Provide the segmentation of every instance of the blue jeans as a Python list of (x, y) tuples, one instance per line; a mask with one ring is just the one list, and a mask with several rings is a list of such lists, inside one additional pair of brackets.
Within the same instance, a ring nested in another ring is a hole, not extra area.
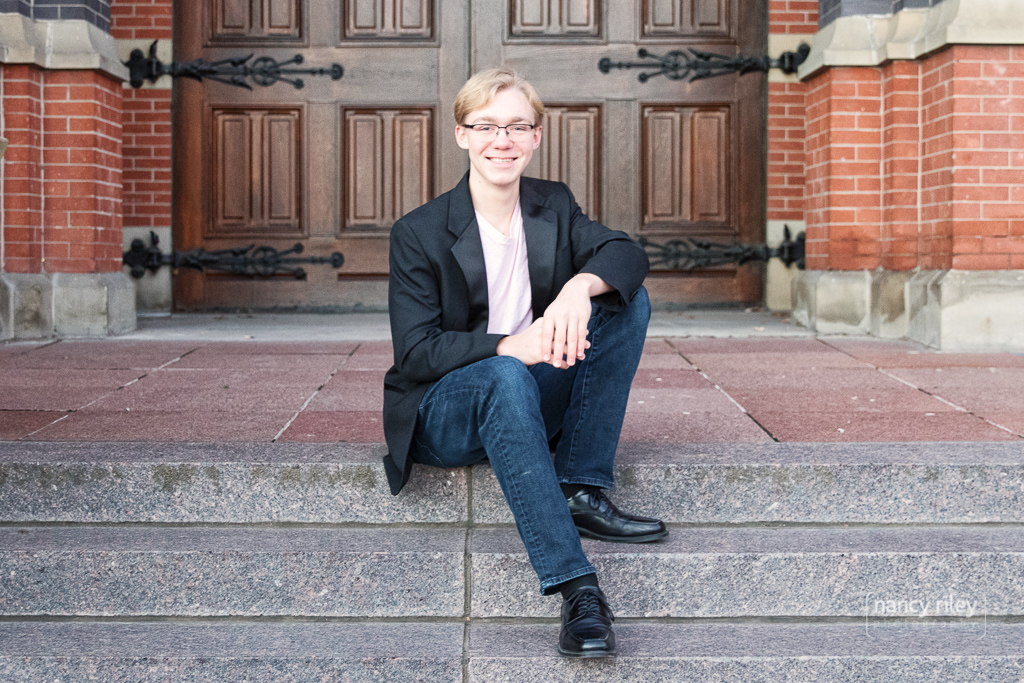
[[(463, 467), (488, 459), (514, 516), (518, 530), (540, 582), (541, 594), (551, 594), (558, 584), (595, 571), (584, 554), (559, 483), (587, 484), (609, 489), (614, 485), (613, 465), (631, 384), (642, 352), (651, 308), (646, 290), (641, 288), (627, 308), (614, 313), (595, 304), (588, 325), (590, 345), (585, 359), (564, 370), (543, 363), (528, 367), (515, 358), (500, 356), (489, 358), (450, 372), (430, 388), (420, 403), (412, 455), (415, 462), (440, 467)], [(561, 434), (552, 460), (548, 441)]]

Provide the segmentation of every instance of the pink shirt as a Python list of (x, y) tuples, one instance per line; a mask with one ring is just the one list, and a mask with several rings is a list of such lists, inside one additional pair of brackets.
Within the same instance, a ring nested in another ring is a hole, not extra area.
[(517, 201), (510, 223), (509, 237), (504, 235), (494, 227), (477, 211), (476, 215), (483, 249), (487, 278), (489, 311), (487, 332), (494, 334), (516, 334), (526, 329), (533, 321), (531, 286), (529, 276), (526, 242), (520, 205)]

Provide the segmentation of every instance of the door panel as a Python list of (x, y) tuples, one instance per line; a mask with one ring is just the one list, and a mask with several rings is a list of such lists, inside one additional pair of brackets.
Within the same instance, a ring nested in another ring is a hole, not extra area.
[[(342, 63), (346, 75), (339, 81), (307, 76), (302, 90), (283, 83), (247, 91), (217, 83), (178, 80), (175, 85), (175, 248), (235, 248), (246, 237), (282, 249), (300, 240), (310, 256), (342, 251), (347, 261), (339, 272), (311, 266), (307, 280), (244, 280), (182, 272), (175, 275), (175, 305), (183, 309), (286, 307), (328, 309), (386, 305), (387, 237), (394, 219), (456, 184), (467, 168), (466, 154), (454, 144), (451, 105), (460, 86), (476, 70), (508, 62), (534, 83), (547, 106), (542, 144), (526, 173), (566, 182), (588, 214), (614, 228), (659, 242), (683, 238), (763, 242), (765, 219), (766, 80), (763, 74), (733, 75), (693, 82), (657, 76), (641, 84), (635, 71), (598, 72), (600, 57), (632, 62), (641, 45), (658, 54), (685, 47), (724, 54), (762, 54), (766, 49), (767, 0), (449, 0), (175, 0), (176, 60), (221, 59), (251, 52), (284, 61), (300, 51), (307, 67)], [(673, 304), (756, 302), (762, 297), (759, 265), (699, 273), (653, 272), (646, 282), (656, 301)]]

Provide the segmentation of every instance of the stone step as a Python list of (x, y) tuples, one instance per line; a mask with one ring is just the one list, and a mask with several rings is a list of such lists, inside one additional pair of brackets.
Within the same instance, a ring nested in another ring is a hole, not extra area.
[[(211, 617), (557, 617), (559, 598), (542, 596), (521, 542), (513, 529), (298, 528), (85, 526), (67, 527), (0, 527), (0, 616)], [(637, 546), (586, 541), (585, 548), (616, 611), (621, 617), (730, 618), (843, 618), (927, 616), (1016, 617), (1024, 613), (1024, 529), (1007, 527), (855, 528), (676, 528), (665, 542)], [(468, 534), (470, 572), (465, 571)], [(467, 616), (467, 573), (471, 608)]]
[[(390, 495), (381, 462), (382, 444), (235, 444), (44, 443), (0, 442), (0, 522), (323, 523), (448, 523), (509, 524), (513, 521), (489, 466), (450, 470), (418, 466), (410, 485), (397, 498)], [(1024, 523), (1024, 450), (1016, 443), (736, 444), (649, 446), (624, 442), (620, 448), (614, 500), (627, 510), (658, 516), (673, 524), (809, 523), (942, 524), (995, 522)], [(467, 475), (472, 479), (471, 505)]]
[(297, 444), (51, 443), (0, 442), (0, 522), (68, 522), (249, 523), (272, 522), (326, 523), (464, 523), (467, 519), (466, 471), (423, 467), (398, 499), (390, 494), (382, 463), (386, 448), (378, 444)]
[(613, 660), (576, 661), (561, 657), (555, 652), (558, 624), (473, 623), (467, 629), (461, 624), (383, 623), (0, 623), (0, 680), (68, 683), (94, 679), (110, 683), (192, 683), (196, 681), (286, 681), (290, 683), (319, 683), (324, 680), (453, 683), (590, 683), (703, 681), (709, 683), (801, 681), (844, 682), (855, 680), (965, 683), (1018, 680), (1024, 664), (1024, 625), (980, 622), (892, 624), (834, 623), (792, 624), (676, 623), (631, 622), (616, 625), (619, 655)]
[(0, 615), (186, 616), (457, 617), (464, 614), (465, 597), (464, 582), (465, 531), (441, 529), (204, 528), (198, 527), (78, 527), (0, 527)]
[(492, 683), (617, 683), (621, 681), (643, 681), (647, 683), (677, 683), (682, 680), (709, 683), (847, 682), (868, 680), (872, 683), (942, 681), (946, 683), (1019, 680), (1024, 663), (1024, 626), (1017, 624), (970, 623), (916, 624), (894, 628), (869, 624), (799, 624), (639, 623), (616, 626), (619, 654), (614, 663), (568, 661), (554, 652), (558, 625), (472, 625), (468, 657), (468, 680)]
[[(598, 572), (602, 586), (616, 614), (625, 617), (730, 618), (767, 617), (822, 618), (906, 617), (922, 610), (942, 616), (1024, 616), (1024, 527), (890, 527), (774, 528), (728, 528), (677, 528), (661, 543), (629, 545), (584, 541), (584, 550)], [(537, 581), (519, 537), (513, 529), (474, 530), (471, 545), (472, 616), (479, 617), (557, 617), (560, 601), (539, 596)]]
[(328, 680), (361, 683), (420, 681), (427, 683), (457, 683), (461, 681), (464, 628), (461, 624), (381, 623), (157, 623), (25, 622), (0, 624), (0, 680), (44, 683), (90, 681), (109, 683), (215, 683), (254, 682), (321, 683)]

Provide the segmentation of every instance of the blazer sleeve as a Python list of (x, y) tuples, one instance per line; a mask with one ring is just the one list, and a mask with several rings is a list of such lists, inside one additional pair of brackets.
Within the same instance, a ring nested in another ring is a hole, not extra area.
[(420, 383), (437, 381), (452, 370), (495, 355), (498, 342), (506, 335), (443, 329), (442, 323), (440, 274), (436, 263), (431, 261), (411, 224), (403, 219), (396, 222), (391, 232), (389, 259), (390, 270), (389, 285), (389, 313), (394, 349), (395, 368), (407, 381)]
[(599, 304), (613, 310), (619, 310), (628, 304), (641, 286), (649, 270), (649, 260), (643, 248), (624, 232), (612, 230), (588, 217), (579, 206), (568, 187), (563, 184), (570, 205), (570, 238), (573, 250), (573, 270), (577, 273), (590, 273), (598, 276), (615, 290), (595, 298)]

